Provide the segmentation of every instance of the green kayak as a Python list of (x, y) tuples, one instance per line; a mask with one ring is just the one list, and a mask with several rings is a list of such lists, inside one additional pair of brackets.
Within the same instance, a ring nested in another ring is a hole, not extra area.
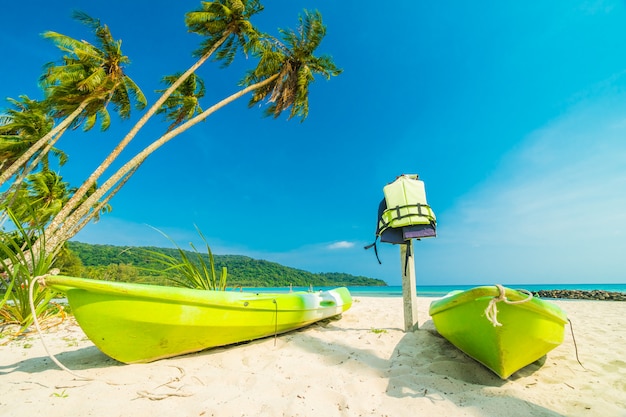
[(564, 325), (568, 322), (565, 313), (555, 304), (535, 298), (530, 294), (499, 286), (483, 286), (464, 291), (455, 291), (440, 299), (432, 302), (430, 306), (430, 314), (437, 330), (441, 335), (466, 354), (489, 368), (504, 380), (517, 371), (541, 358), (564, 341)]
[(198, 351), (213, 347), (248, 341), (297, 329), (323, 319), (341, 314), (351, 306), (353, 300), (348, 290), (342, 287), (327, 291), (311, 292), (260, 293), (240, 291), (213, 291), (151, 285), (113, 282), (61, 276), (49, 276), (44, 279), (47, 286), (66, 294), (73, 314), (86, 335), (102, 352), (121, 362), (128, 363), (147, 362)]

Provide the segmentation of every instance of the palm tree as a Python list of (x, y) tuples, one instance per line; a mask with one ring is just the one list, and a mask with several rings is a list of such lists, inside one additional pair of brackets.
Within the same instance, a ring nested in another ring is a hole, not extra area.
[(260, 49), (257, 53), (260, 57), (260, 61), (255, 70), (249, 72), (243, 82), (246, 86), (261, 82), (277, 75), (272, 81), (256, 89), (248, 105), (252, 106), (266, 99), (270, 103), (265, 112), (266, 116), (272, 115), (276, 118), (284, 111), (291, 107), (289, 119), (299, 115), (302, 121), (308, 116), (308, 88), (310, 83), (314, 81), (315, 74), (319, 74), (328, 79), (332, 76), (338, 76), (342, 71), (336, 67), (331, 57), (325, 55), (317, 57), (312, 54), (318, 48), (326, 33), (326, 28), (323, 24), (321, 15), (318, 11), (310, 12), (304, 10), (304, 16), (299, 16), (299, 23), (297, 31), (278, 29), (282, 36), (283, 42), (273, 38), (267, 38), (259, 44)]
[(69, 191), (68, 184), (63, 181), (62, 177), (53, 171), (47, 170), (42, 170), (27, 177), (25, 188), (18, 191), (15, 199), (15, 203), (11, 209), (17, 219), (22, 223), (27, 223), (30, 228), (39, 227), (44, 224), (55, 214), (60, 210), (63, 204), (69, 197)]
[[(48, 114), (48, 108), (47, 103), (31, 99), (23, 94), (19, 99), (6, 98), (13, 108), (8, 108), (0, 117), (0, 172), (4, 172), (9, 167), (35, 143), (52, 129), (54, 121)], [(62, 152), (54, 149), (53, 153), (60, 157), (60, 161), (64, 162), (66, 158)], [(47, 154), (43, 154), (41, 160), (45, 167), (48, 163)], [(37, 154), (28, 157), (27, 162), (32, 161)], [(23, 170), (26, 166), (21, 166), (19, 170)]]
[[(7, 203), (0, 203), (0, 209), (7, 213), (10, 209), (16, 219), (22, 224), (27, 224), (29, 229), (41, 230), (60, 210), (77, 189), (70, 188), (68, 183), (57, 173), (48, 169), (28, 175), (23, 187), (17, 190), (8, 191), (9, 196), (12, 203), (10, 207)], [(92, 217), (98, 220), (100, 214), (110, 211), (110, 206), (104, 202)], [(85, 199), (98, 188), (94, 186)]]
[[(195, 74), (191, 74), (165, 101), (163, 105), (157, 112), (157, 114), (165, 114), (166, 120), (173, 121), (168, 128), (169, 131), (195, 115), (203, 112), (198, 101), (205, 96), (205, 88), (203, 80)], [(181, 78), (181, 73), (163, 77), (162, 82), (170, 86), (175, 82)], [(157, 92), (163, 93), (167, 90), (157, 90)]]
[(299, 20), (298, 30), (280, 30), (284, 43), (270, 37), (258, 42), (252, 52), (260, 58), (258, 66), (241, 81), (245, 88), (214, 105), (203, 112), (168, 132), (145, 148), (117, 171), (93, 194), (88, 198), (70, 215), (66, 217), (64, 222), (53, 229), (49, 229), (46, 242), (48, 250), (55, 251), (62, 243), (75, 235), (80, 229), (81, 219), (88, 215), (97, 202), (122, 180), (126, 181), (145, 159), (160, 147), (231, 102), (249, 93), (254, 92), (250, 105), (266, 99), (269, 103), (269, 113), (277, 117), (285, 110), (291, 108), (290, 117), (299, 116), (304, 120), (308, 114), (308, 86), (314, 79), (314, 74), (320, 74), (328, 79), (341, 73), (329, 56), (315, 57), (313, 54), (321, 42), (326, 32), (320, 12), (306, 12)]
[[(20, 101), (10, 98), (6, 99), (14, 106), (6, 111), (0, 118), (0, 172), (3, 172), (5, 168), (13, 164), (40, 138), (49, 132), (53, 125), (53, 119), (49, 116), (47, 103), (29, 99), (27, 96), (20, 96)], [(50, 141), (46, 147), (32, 154), (16, 174), (17, 176), (8, 189), (0, 194), (0, 206), (8, 208), (19, 194), (17, 191), (22, 187), (24, 181), (28, 175), (39, 167), (44, 170), (49, 169), (49, 154), (55, 155), (58, 159), (60, 165), (64, 165), (68, 158), (63, 152), (53, 147), (54, 142)], [(7, 219), (7, 213), (5, 209), (0, 215), (0, 226)]]
[(83, 12), (75, 11), (73, 17), (92, 29), (96, 39), (96, 46), (92, 45), (85, 41), (79, 41), (56, 32), (48, 31), (43, 36), (51, 41), (62, 50), (69, 53), (63, 60), (63, 65), (48, 64), (46, 73), (42, 77), (42, 83), (45, 89), (55, 117), (59, 118), (66, 117), (87, 100), (85, 110), (72, 122), (75, 126), (84, 123), (84, 130), (90, 130), (100, 118), (102, 130), (106, 130), (111, 122), (107, 108), (110, 103), (122, 119), (129, 118), (134, 101), (136, 109), (141, 110), (147, 105), (146, 98), (135, 83), (125, 72), (125, 66), (131, 62), (121, 51), (121, 40), (115, 40), (112, 36), (109, 28)]
[(107, 108), (112, 103), (115, 111), (123, 118), (129, 117), (133, 101), (136, 109), (143, 109), (146, 104), (145, 96), (133, 81), (124, 72), (124, 65), (129, 63), (129, 59), (121, 53), (121, 42), (114, 40), (107, 26), (81, 12), (75, 12), (73, 17), (92, 28), (97, 40), (96, 46), (84, 41), (79, 41), (55, 32), (46, 32), (43, 36), (53, 42), (58, 48), (67, 53), (63, 58), (62, 65), (48, 64), (40, 80), (46, 95), (46, 103), (50, 105), (53, 117), (63, 119), (60, 124), (41, 137), (24, 153), (0, 174), (0, 187), (26, 164), (32, 156), (52, 141), (56, 141), (68, 127), (76, 127), (82, 123), (85, 130), (91, 129), (100, 118), (102, 130), (108, 129), (110, 118)]
[[(197, 33), (205, 37), (199, 49), (193, 54), (200, 57), (194, 64), (166, 89), (158, 100), (154, 103), (116, 147), (82, 184), (71, 199), (51, 222), (46, 231), (48, 237), (57, 231), (68, 218), (70, 214), (80, 203), (87, 192), (119, 155), (151, 117), (160, 110), (170, 96), (203, 64), (215, 53), (218, 60), (222, 60), (225, 65), (229, 65), (238, 51), (246, 53), (255, 48), (259, 38), (259, 33), (249, 20), (255, 14), (263, 10), (259, 0), (219, 0), (214, 2), (202, 2), (201, 9), (187, 13), (185, 18), (185, 22), (191, 32)], [(56, 239), (48, 239), (49, 245), (54, 246), (58, 243)], [(188, 117), (194, 115), (188, 113), (183, 116)], [(125, 176), (129, 171), (119, 177)]]

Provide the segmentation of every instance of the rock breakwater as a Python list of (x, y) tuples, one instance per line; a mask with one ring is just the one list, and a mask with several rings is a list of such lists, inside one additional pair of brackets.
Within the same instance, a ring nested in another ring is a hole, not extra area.
[(533, 295), (540, 298), (571, 299), (595, 300), (618, 301), (626, 301), (626, 293), (600, 290), (542, 290), (533, 293)]

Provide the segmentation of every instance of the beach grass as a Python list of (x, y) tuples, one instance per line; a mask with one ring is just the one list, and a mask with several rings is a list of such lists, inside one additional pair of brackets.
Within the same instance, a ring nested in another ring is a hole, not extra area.
[(12, 233), (2, 233), (0, 240), (0, 271), (5, 292), (0, 303), (0, 323), (4, 326), (13, 324), (19, 326), (18, 334), (26, 330), (34, 322), (30, 304), (30, 287), (33, 287), (32, 294), (35, 313), (42, 323), (50, 319), (63, 314), (63, 309), (59, 306), (50, 302), (55, 295), (55, 293), (40, 285), (36, 278), (48, 274), (53, 267), (54, 257), (44, 252), (35, 250), (33, 243), (40, 235), (43, 240), (43, 230), (27, 231), (17, 222), (13, 222), (18, 225)]
[(209, 245), (205, 237), (196, 225), (196, 230), (205, 245), (206, 250), (208, 257), (208, 263), (205, 259), (204, 255), (198, 251), (194, 244), (190, 243), (193, 252), (193, 256), (188, 256), (188, 252), (184, 250), (172, 239), (160, 230), (155, 229), (168, 239), (177, 249), (178, 257), (161, 252), (149, 250), (143, 250), (154, 261), (163, 267), (160, 269), (145, 269), (146, 271), (155, 272), (178, 285), (181, 286), (194, 289), (215, 290), (225, 291), (227, 283), (227, 268), (223, 267), (219, 275), (216, 271), (214, 257)]

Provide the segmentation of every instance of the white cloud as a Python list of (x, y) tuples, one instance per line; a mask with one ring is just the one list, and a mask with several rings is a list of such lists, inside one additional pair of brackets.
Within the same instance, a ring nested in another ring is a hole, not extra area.
[(354, 244), (353, 242), (344, 241), (340, 241), (331, 244), (326, 247), (331, 250), (344, 249), (351, 248), (355, 245)]

